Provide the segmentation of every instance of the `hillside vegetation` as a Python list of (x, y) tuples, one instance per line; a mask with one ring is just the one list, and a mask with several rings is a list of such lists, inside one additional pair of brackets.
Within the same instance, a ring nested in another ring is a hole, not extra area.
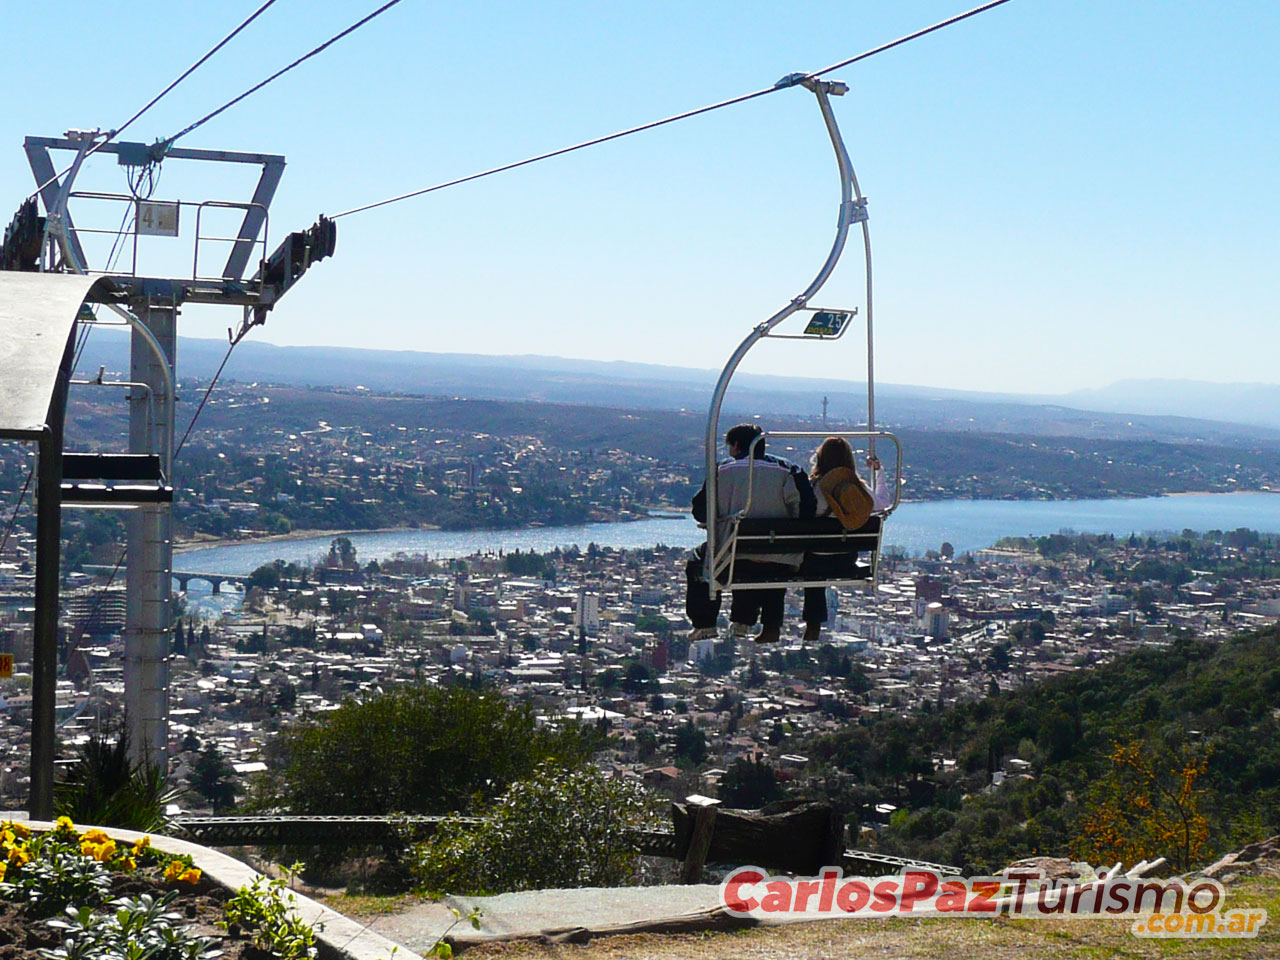
[[(1166, 648), (1134, 652), (1105, 665), (949, 709), (858, 725), (811, 741), (809, 751), (829, 768), (833, 796), (849, 806), (882, 799), (900, 806), (878, 838), (882, 850), (982, 870), (998, 869), (1015, 859), (1034, 854), (1081, 856), (1096, 861), (1164, 856), (1179, 870), (1205, 862), (1216, 855), (1280, 831), (1280, 626), (1215, 645), (1182, 638)], [(1007, 770), (1005, 783), (992, 788), (992, 773)], [(945, 759), (955, 760), (954, 770), (943, 769)]]

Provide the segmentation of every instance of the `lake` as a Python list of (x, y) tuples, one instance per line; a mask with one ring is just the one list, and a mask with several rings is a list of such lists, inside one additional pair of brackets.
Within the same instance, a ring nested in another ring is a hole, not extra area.
[[(954, 500), (903, 504), (886, 524), (884, 543), (903, 547), (909, 554), (920, 554), (947, 541), (959, 552), (982, 549), (1004, 536), (1045, 535), (1063, 530), (1124, 535), (1135, 532), (1250, 528), (1280, 534), (1280, 494), (1244, 493), (1236, 494), (1201, 494), (1151, 498), (1057, 501)], [(456, 531), (410, 530), (348, 534), (360, 560), (382, 559), (401, 553), (447, 558), (500, 549), (545, 552), (558, 546), (598, 544), (618, 548), (650, 547), (656, 544), (693, 547), (703, 536), (691, 517), (654, 518), (633, 522), (501, 530)], [(295, 540), (238, 543), (187, 550), (174, 556), (174, 570), (242, 574), (278, 559), (298, 563), (317, 560), (327, 553), (331, 535)], [(193, 591), (204, 584), (192, 583)]]

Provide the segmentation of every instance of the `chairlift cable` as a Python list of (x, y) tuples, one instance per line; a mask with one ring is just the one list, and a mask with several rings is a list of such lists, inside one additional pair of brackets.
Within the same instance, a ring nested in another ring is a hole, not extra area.
[(772, 93), (781, 88), (771, 86), (760, 90), (624, 130), (585, 141), (549, 152), (506, 164), (473, 174), (376, 202), (350, 209), (334, 215), (331, 219), (336, 219), (465, 183), (600, 144), (733, 105)]
[(806, 75), (807, 78), (813, 78), (856, 63), (936, 31), (955, 24), (1009, 2), (1009, 0), (990, 0), (990, 2), (924, 28)]
[(162, 146), (166, 150), (178, 140), (299, 65), (319, 53), (400, 2), (400, 0), (389, 0), (383, 5), (323, 43), (203, 117), (184, 128), (176, 134), (162, 141)]
[(222, 373), (234, 349), (243, 338), (251, 327), (243, 325), (240, 332), (231, 340), (228, 350), (209, 384), (180, 441), (175, 448), (173, 456), (175, 460), (182, 450)]
[[(92, 155), (120, 134), (202, 65), (276, 2), (276, 0), (266, 0), (262, 5), (238, 26), (120, 126), (108, 132), (104, 139), (86, 152), (85, 157)], [(70, 165), (39, 186), (29, 199), (37, 196), (44, 188), (57, 181), (70, 170)]]
[(331, 219), (336, 219), (395, 203), (563, 155), (751, 100), (795, 85), (806, 79), (810, 79), (868, 58), (1001, 5), (1010, 0), (992, 0), (985, 4), (856, 55), (817, 71), (790, 75), (772, 86), (678, 114), (489, 169), (379, 201), (352, 208), (336, 214)]
[(2, 554), (15, 525), (19, 511), (29, 489), (34, 473), (34, 466), (29, 469), (23, 488), (20, 493), (3, 535), (0, 539), (0, 554)]

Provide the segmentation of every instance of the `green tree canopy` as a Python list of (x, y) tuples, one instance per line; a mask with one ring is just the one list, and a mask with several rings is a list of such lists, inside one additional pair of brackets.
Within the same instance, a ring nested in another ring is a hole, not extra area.
[(490, 799), (502, 793), (512, 782), (529, 776), (540, 761), (553, 759), (571, 767), (590, 758), (598, 736), (593, 728), (567, 724), (561, 729), (539, 728), (531, 708), (506, 705), (499, 697), (462, 688), (423, 688), (397, 690), (366, 701), (350, 700), (318, 722), (287, 730), (281, 742), (284, 763), (276, 778), (274, 804), (298, 813), (345, 815), (405, 813), (443, 813), (467, 809), (476, 795)]
[(754, 809), (781, 798), (782, 790), (777, 781), (773, 768), (766, 762), (754, 763), (743, 758), (736, 758), (721, 779), (718, 791), (719, 797), (729, 808)]

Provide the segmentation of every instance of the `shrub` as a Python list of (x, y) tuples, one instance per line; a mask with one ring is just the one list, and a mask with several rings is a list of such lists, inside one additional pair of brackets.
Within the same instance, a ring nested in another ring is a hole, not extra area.
[[(296, 909), (296, 896), (285, 890), (287, 879), (293, 871), (285, 871), (285, 876), (267, 881), (260, 877), (256, 878), (251, 885), (241, 887), (225, 906), (225, 919), (220, 925), (224, 927), (239, 926), (252, 933), (254, 945), (281, 960), (314, 960), (318, 953), (313, 927), (301, 920)], [(301, 864), (294, 864), (294, 870), (300, 868)]]
[(88, 906), (67, 906), (65, 913), (69, 919), (49, 921), (50, 925), (63, 932), (60, 946), (52, 949), (42, 948), (37, 952), (47, 960), (97, 960), (101, 958), (139, 958), (143, 960), (211, 960), (221, 954), (213, 939), (192, 935), (174, 923), (185, 923), (181, 914), (167, 909), (178, 894), (172, 890), (156, 899), (147, 893), (136, 899), (122, 898), (112, 902), (112, 913), (96, 913)]
[(543, 763), (530, 778), (514, 784), (484, 812), (484, 821), (476, 826), (453, 818), (442, 823), (433, 837), (411, 849), (411, 869), (416, 880), (427, 891), (469, 895), (554, 887), (609, 886), (624, 884), (634, 873), (638, 852), (630, 829), (646, 825), (653, 817), (653, 802), (639, 786), (607, 778), (593, 767), (570, 769), (555, 763)]
[(167, 824), (165, 807), (180, 797), (184, 791), (169, 786), (165, 770), (148, 764), (133, 764), (129, 759), (129, 739), (127, 728), (120, 726), (113, 743), (109, 733), (91, 735), (76, 762), (54, 789), (55, 813), (77, 822), (124, 828), (144, 832), (161, 832)]

